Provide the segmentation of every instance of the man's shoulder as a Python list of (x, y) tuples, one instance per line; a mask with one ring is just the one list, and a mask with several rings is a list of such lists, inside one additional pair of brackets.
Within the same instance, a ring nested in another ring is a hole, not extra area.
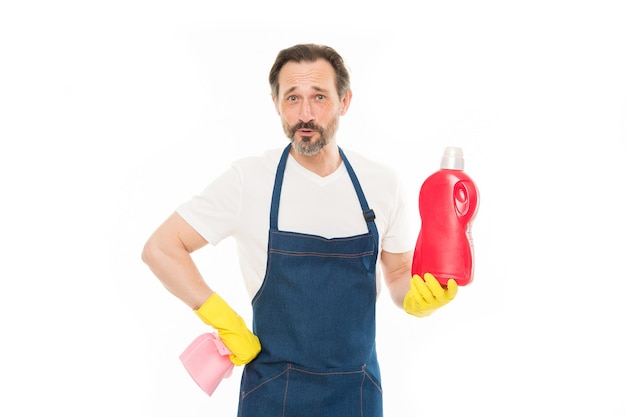
[(397, 173), (395, 169), (391, 166), (387, 160), (383, 160), (355, 150), (342, 148), (348, 160), (353, 167), (358, 176), (359, 172), (370, 173), (377, 175), (383, 175), (391, 177), (395, 177)]
[(266, 168), (270, 168), (275, 169), (279, 161), (284, 148), (272, 148), (264, 151), (258, 154), (243, 157), (233, 162), (233, 167), (244, 170)]

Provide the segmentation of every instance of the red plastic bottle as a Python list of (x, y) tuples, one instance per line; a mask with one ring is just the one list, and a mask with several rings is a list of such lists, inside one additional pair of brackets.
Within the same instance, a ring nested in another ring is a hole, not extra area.
[(440, 170), (428, 177), (421, 187), (419, 197), (419, 208), (421, 219), (421, 227), (416, 244), (413, 258), (412, 273), (422, 276), (428, 272), (435, 276), (443, 286), (447, 285), (448, 280), (453, 278), (461, 286), (468, 285), (473, 279), (473, 245), (471, 237), (471, 223), (477, 210), (479, 200), (478, 191), (473, 181), (464, 171), (463, 149), (456, 147), (446, 147), (441, 161)]

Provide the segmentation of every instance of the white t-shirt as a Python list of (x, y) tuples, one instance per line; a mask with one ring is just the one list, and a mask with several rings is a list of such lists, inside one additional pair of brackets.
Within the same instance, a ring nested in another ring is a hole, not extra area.
[[(256, 294), (264, 279), (267, 256), (270, 205), (277, 166), (283, 149), (269, 150), (260, 156), (242, 159), (232, 164), (231, 168), (218, 177), (200, 193), (178, 207), (177, 212), (201, 235), (214, 246), (227, 237), (235, 237), (244, 284), (251, 299)], [(354, 188), (344, 163), (331, 175), (322, 178), (303, 167), (290, 155), (286, 165), (279, 209), (278, 230), (297, 232), (322, 236), (327, 238), (351, 236), (367, 232), (367, 226)], [(396, 254), (414, 249), (415, 239), (411, 232), (409, 218), (401, 184), (394, 170), (348, 150), (344, 151), (358, 178), (369, 206), (375, 213), (375, 221), (379, 235), (379, 249)], [(377, 267), (377, 284), (380, 289), (381, 269)]]

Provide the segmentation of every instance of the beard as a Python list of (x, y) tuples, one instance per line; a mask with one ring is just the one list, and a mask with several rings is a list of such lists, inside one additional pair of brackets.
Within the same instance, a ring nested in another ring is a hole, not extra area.
[[(334, 136), (337, 130), (338, 123), (338, 119), (335, 119), (330, 122), (326, 128), (318, 125), (313, 122), (301, 122), (290, 127), (287, 123), (283, 123), (283, 128), (287, 136), (290, 140), (294, 149), (299, 153), (306, 156), (311, 156), (316, 154), (324, 148)], [(300, 129), (306, 129), (311, 130), (313, 135), (316, 131), (319, 135), (319, 138), (314, 141), (311, 136), (302, 136), (299, 142), (296, 138), (296, 132)]]

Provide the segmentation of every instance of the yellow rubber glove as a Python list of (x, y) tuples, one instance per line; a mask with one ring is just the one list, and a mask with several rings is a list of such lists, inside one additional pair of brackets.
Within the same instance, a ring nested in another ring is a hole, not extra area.
[(221, 340), (231, 352), (230, 359), (235, 365), (243, 365), (249, 363), (259, 354), (261, 347), (258, 337), (251, 332), (247, 327), (244, 321), (215, 291), (195, 313), (207, 324), (216, 329)]
[(444, 289), (434, 276), (430, 273), (426, 273), (423, 280), (419, 275), (414, 275), (411, 281), (410, 289), (405, 296), (404, 303), (404, 310), (408, 313), (418, 317), (425, 317), (430, 315), (434, 311), (450, 302), (456, 295), (458, 291), (458, 285), (454, 279), (448, 280), (447, 287)]

